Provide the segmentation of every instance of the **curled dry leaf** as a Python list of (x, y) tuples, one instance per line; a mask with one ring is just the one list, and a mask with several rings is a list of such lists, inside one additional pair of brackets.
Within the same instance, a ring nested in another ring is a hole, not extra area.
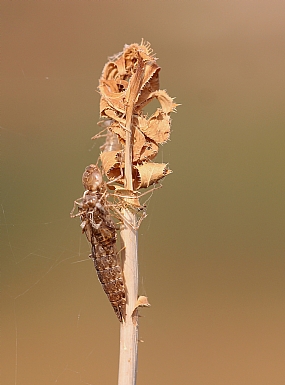
[(142, 188), (146, 188), (156, 183), (167, 175), (168, 175), (173, 172), (172, 171), (168, 169), (168, 165), (164, 163), (146, 163), (142, 165), (133, 166), (138, 172), (138, 176), (136, 182), (138, 183), (137, 188), (137, 189)]
[(122, 154), (121, 151), (108, 151), (100, 153), (100, 157), (104, 171), (109, 180), (112, 180), (119, 177), (121, 173), (121, 167), (123, 168), (121, 157)]
[[(99, 90), (101, 94), (101, 99), (100, 110), (101, 116), (110, 116), (107, 111), (110, 109), (115, 111), (118, 118), (121, 118), (126, 113), (127, 101), (126, 97), (129, 90), (130, 81), (136, 70), (137, 63), (140, 57), (143, 61), (144, 65), (144, 69), (141, 84), (141, 90), (148, 84), (148, 93), (158, 90), (158, 83), (157, 79), (151, 80), (154, 75), (159, 69), (158, 65), (155, 62), (155, 58), (152, 54), (149, 44), (132, 44), (124, 46), (124, 51), (110, 58), (108, 63), (104, 67), (99, 83)], [(140, 95), (138, 92), (136, 99), (138, 99)]]
[(132, 313), (133, 323), (136, 324), (137, 324), (138, 318), (138, 308), (141, 307), (149, 307), (151, 306), (149, 302), (148, 303), (148, 298), (145, 296), (139, 296), (139, 297), (137, 301), (134, 309)]
[(148, 303), (148, 298), (145, 296), (139, 296), (139, 297), (136, 304), (135, 309), (139, 307), (149, 307), (151, 306), (149, 302)]
[[(172, 171), (168, 169), (168, 164), (164, 163), (154, 163), (150, 162), (139, 165), (134, 166), (133, 171), (133, 179), (134, 189), (137, 190), (141, 188), (146, 188), (156, 183), (172, 172)], [(100, 156), (103, 168), (109, 180), (113, 180), (120, 177), (120, 175), (123, 175), (124, 166), (121, 160), (121, 152), (113, 151), (107, 152), (102, 152)], [(123, 184), (123, 179), (117, 179), (117, 183)]]

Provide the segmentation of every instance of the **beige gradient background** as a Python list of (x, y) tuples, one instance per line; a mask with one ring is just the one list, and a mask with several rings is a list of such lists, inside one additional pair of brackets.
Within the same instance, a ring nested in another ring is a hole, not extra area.
[(161, 67), (161, 86), (182, 105), (173, 117), (171, 141), (163, 147), (162, 157), (175, 172), (165, 179), (163, 189), (156, 192), (151, 200), (147, 217), (140, 230), (140, 294), (147, 295), (153, 307), (142, 311), (139, 352), (138, 385), (254, 385), (283, 385), (285, 381), (285, 265), (284, 261), (285, 197), (285, 110), (285, 2), (275, 0), (207, 1), (203, 0), (175, 1), (39, 1), (1, 1), (1, 325), (1, 385), (111, 385), (117, 382), (119, 324), (97, 280), (92, 263), (88, 258), (89, 246), (80, 232), (79, 221), (68, 218), (74, 199), (82, 196), (81, 175), (85, 166), (97, 160), (98, 146), (89, 139), (96, 133), (99, 110), (98, 79), (108, 56), (121, 51), (124, 45), (140, 41), (142, 37), (151, 42)]

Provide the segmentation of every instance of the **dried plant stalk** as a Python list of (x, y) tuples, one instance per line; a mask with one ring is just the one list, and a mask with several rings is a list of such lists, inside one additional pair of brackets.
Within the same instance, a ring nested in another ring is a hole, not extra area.
[[(149, 44), (142, 41), (141, 45), (135, 44), (125, 46), (123, 52), (111, 58), (104, 68), (99, 85), (101, 96), (100, 108), (101, 116), (111, 120), (108, 130), (117, 135), (119, 140), (123, 147), (120, 153), (116, 150), (109, 153), (102, 153), (101, 158), (105, 173), (110, 179), (115, 178), (124, 185), (125, 190), (131, 191), (154, 184), (171, 172), (165, 164), (152, 163), (152, 159), (157, 155), (159, 146), (169, 139), (170, 131), (170, 113), (174, 111), (177, 106), (165, 91), (159, 91), (159, 69)], [(136, 381), (138, 330), (138, 306), (144, 306), (137, 302), (138, 292), (138, 267), (137, 242), (138, 238), (136, 226), (137, 222), (136, 213), (133, 209), (135, 203), (130, 199), (124, 198), (128, 205), (121, 209), (123, 220), (121, 234), (125, 249), (124, 274), (127, 298), (125, 322), (121, 324), (120, 342), (119, 385), (134, 385)], [(143, 108), (155, 98), (160, 102), (161, 106), (149, 119), (143, 112)]]
[[(137, 230), (131, 229), (127, 223), (121, 231), (121, 235), (125, 246), (124, 276), (127, 294), (126, 317), (125, 322), (121, 323), (120, 330), (120, 351), (119, 366), (118, 385), (133, 385), (136, 383), (137, 365), (138, 335), (138, 328), (136, 304), (138, 295), (138, 255)], [(133, 224), (136, 223), (135, 215), (128, 210), (124, 210), (123, 214), (126, 221)]]
[[(102, 180), (97, 165), (88, 166), (88, 184), (84, 184), (85, 190), (83, 197), (74, 202), (80, 213), (71, 216), (80, 216), (82, 222), (81, 226), (92, 246), (91, 257), (94, 261), (100, 281), (121, 323), (120, 336), (119, 385), (136, 385), (138, 337), (138, 307), (150, 306), (146, 297), (138, 297), (138, 228), (141, 221), (146, 215), (139, 201), (141, 194), (138, 190), (155, 184), (171, 172), (166, 163), (153, 163), (161, 145), (169, 139), (171, 122), (170, 115), (178, 106), (164, 90), (159, 90), (159, 69), (149, 44), (143, 41), (139, 44), (126, 45), (122, 52), (110, 58), (104, 67), (99, 83), (99, 90), (101, 95), (100, 106), (100, 113), (103, 120), (99, 124), (105, 129), (91, 139), (106, 136), (106, 142), (101, 148), (102, 173), (110, 180), (107, 184)], [(121, 224), (121, 236), (124, 244), (123, 255), (122, 271), (114, 251), (116, 238), (115, 226), (109, 217), (113, 214)], [(160, 106), (149, 118), (144, 112), (144, 107), (154, 99), (158, 99)], [(107, 186), (114, 191), (108, 194)], [(111, 264), (105, 264), (106, 259)], [(109, 200), (112, 195), (113, 201)]]

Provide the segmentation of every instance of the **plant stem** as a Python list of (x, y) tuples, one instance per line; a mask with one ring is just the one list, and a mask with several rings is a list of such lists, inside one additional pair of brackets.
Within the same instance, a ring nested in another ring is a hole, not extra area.
[[(127, 294), (126, 317), (125, 322), (121, 323), (120, 336), (120, 347), (119, 374), (118, 385), (136, 385), (137, 360), (138, 328), (137, 317), (132, 317), (133, 310), (135, 309), (138, 293), (138, 270), (137, 247), (137, 230), (131, 229), (128, 224), (121, 232), (125, 247), (124, 277)], [(124, 210), (123, 214), (129, 223), (135, 223), (135, 215), (128, 210)]]
[[(122, 211), (124, 219), (123, 227), (121, 233), (124, 244), (125, 257), (123, 270), (127, 295), (126, 315), (125, 320), (121, 325), (120, 334), (120, 348), (119, 371), (119, 376), (118, 385), (136, 385), (138, 337), (138, 321), (136, 305), (138, 294), (138, 239), (136, 227), (136, 214), (127, 208)], [(137, 68), (130, 80), (126, 96), (127, 103), (126, 108), (126, 120), (125, 167), (125, 189), (133, 191), (133, 146), (134, 128), (132, 122), (134, 105), (140, 90), (144, 74), (144, 64), (140, 55), (138, 54)]]
[[(138, 337), (137, 311), (135, 308), (138, 296), (138, 239), (136, 227), (136, 214), (125, 208), (122, 212), (125, 219), (121, 233), (124, 244), (125, 257), (123, 270), (127, 295), (126, 315), (125, 320), (121, 325), (120, 334), (120, 347), (119, 374), (118, 385), (136, 385)], [(125, 166), (125, 189), (133, 191), (133, 177), (132, 173), (133, 165), (132, 153), (133, 133), (134, 129), (132, 124), (133, 108), (140, 88), (143, 75), (143, 61), (139, 55), (137, 71), (130, 80), (127, 95), (126, 122)]]
[[(137, 317), (133, 317), (133, 312), (135, 308), (138, 296), (138, 255), (137, 251), (138, 247), (138, 241), (137, 230), (135, 230), (136, 222), (136, 215), (128, 209), (123, 209), (122, 214), (125, 219), (121, 233), (124, 244), (124, 251), (125, 257), (123, 271), (127, 296), (126, 313), (125, 322), (121, 323), (120, 334), (120, 347), (119, 374), (118, 385), (136, 385), (137, 360), (138, 328)], [(128, 167), (129, 173), (128, 180), (126, 176), (126, 188), (132, 189), (132, 167)], [(126, 161), (127, 157), (132, 158), (132, 152), (128, 153), (126, 149)], [(127, 131), (127, 137), (129, 137), (126, 143), (131, 140), (131, 133)], [(131, 147), (129, 143), (129, 148)]]

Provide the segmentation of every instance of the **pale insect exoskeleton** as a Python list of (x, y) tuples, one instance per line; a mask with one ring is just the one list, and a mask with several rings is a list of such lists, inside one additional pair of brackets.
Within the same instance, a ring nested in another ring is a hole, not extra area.
[(97, 122), (99, 123), (97, 124), (104, 129), (102, 130), (91, 138), (93, 140), (104, 137), (106, 138), (105, 142), (100, 148), (103, 152), (114, 151), (118, 151), (122, 150), (122, 146), (120, 142), (119, 143), (118, 135), (112, 132), (109, 128), (114, 121), (113, 119), (108, 119)]
[(120, 142), (119, 141), (117, 134), (114, 133), (108, 129), (107, 132), (106, 136), (106, 140), (105, 142), (100, 148), (103, 152), (112, 151), (118, 151), (122, 150), (122, 146)]
[[(117, 228), (111, 217), (109, 204), (107, 200), (108, 196), (106, 184), (103, 180), (102, 173), (97, 165), (92, 164), (85, 169), (82, 180), (85, 190), (83, 196), (75, 201), (73, 209), (71, 213), (71, 217), (75, 217), (80, 216), (81, 222), (81, 227), (91, 245), (91, 256), (100, 282), (120, 322), (124, 321), (126, 308), (126, 294), (122, 270), (118, 258), (118, 254), (116, 250), (117, 234)], [(74, 214), (76, 206), (78, 209), (78, 213)]]
[[(112, 216), (125, 225), (137, 230), (143, 220), (146, 216), (146, 206), (140, 204), (139, 199), (143, 196), (152, 192), (160, 187), (155, 186), (150, 190), (143, 193), (128, 190), (119, 186), (111, 186), (114, 181), (104, 182), (101, 170), (97, 165), (92, 164), (85, 168), (82, 179), (85, 190), (82, 197), (74, 201), (74, 205), (71, 213), (71, 217), (75, 217), (80, 216), (81, 222), (81, 228), (91, 245), (91, 257), (95, 266), (99, 280), (119, 320), (122, 322), (125, 316), (126, 300), (126, 296), (123, 273), (118, 259), (120, 254), (116, 252), (117, 235), (117, 225), (112, 218)], [(135, 224), (129, 223), (123, 215), (125, 208), (136, 214), (138, 218)], [(108, 193), (107, 186), (113, 188), (113, 193)], [(77, 207), (79, 212), (74, 214)]]

